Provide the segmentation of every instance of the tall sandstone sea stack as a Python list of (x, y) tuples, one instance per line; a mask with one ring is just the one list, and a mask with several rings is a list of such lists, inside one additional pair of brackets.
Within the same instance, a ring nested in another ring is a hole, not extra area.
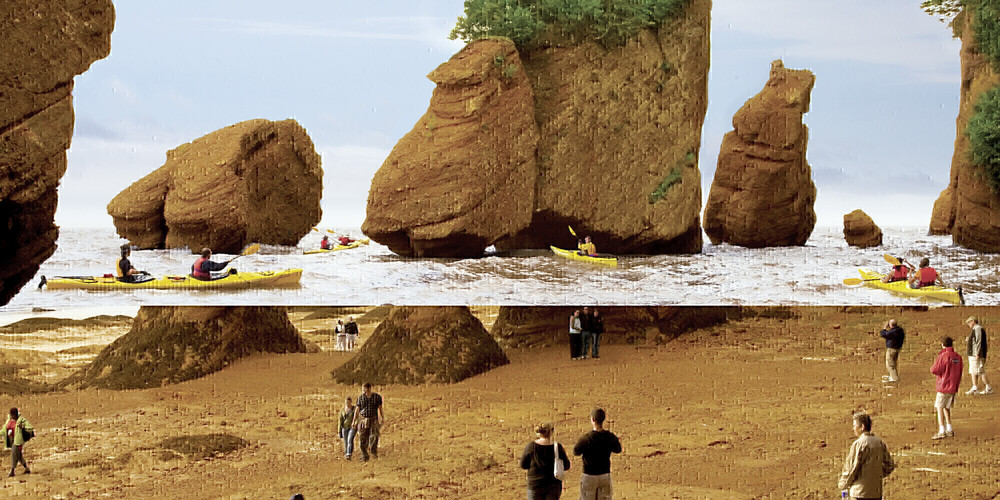
[(321, 218), (322, 172), (319, 157), (306, 131), (295, 120), (273, 121), (258, 119), (241, 122), (221, 129), (167, 152), (167, 162), (120, 193), (107, 206), (119, 234), (141, 249), (186, 247), (196, 253), (206, 246), (216, 252), (237, 253), (250, 242), (294, 246)]
[(654, 29), (642, 30), (623, 45), (607, 48), (590, 39), (571, 44), (544, 44), (518, 51), (508, 39), (493, 38), (474, 41), (428, 76), (437, 84), (428, 112), (398, 144), (373, 179), (363, 232), (398, 254), (410, 256), (478, 256), (492, 243), (500, 250), (576, 245), (566, 226), (571, 224), (578, 233), (594, 236), (602, 253), (693, 253), (701, 250), (699, 147), (706, 108), (711, 0), (690, 0), (680, 16)]
[(57, 203), (57, 186), (67, 167), (66, 150), (70, 145), (74, 126), (72, 99), (73, 77), (87, 70), (93, 62), (109, 55), (114, 19), (114, 10), (111, 0), (3, 0), (0, 4), (0, 306), (4, 305), (37, 272), (39, 265), (54, 253), (59, 232), (53, 221)]
[(1000, 76), (991, 66), (987, 57), (978, 50), (973, 27), (975, 13), (972, 6), (966, 4), (963, 11), (955, 20), (956, 32), (962, 40), (961, 56), (961, 79), (959, 112), (956, 122), (956, 137), (949, 184), (934, 204), (930, 225), (930, 234), (952, 234), (954, 243), (975, 250), (989, 252), (1000, 252), (1000, 194), (992, 192), (988, 183), (978, 176), (977, 167), (973, 165), (969, 157), (970, 143), (966, 130), (978, 98), (986, 91), (1000, 84)]
[(811, 178), (811, 169), (806, 162), (807, 128), (802, 122), (802, 115), (808, 110), (815, 77), (809, 70), (793, 70), (785, 68), (779, 59), (772, 63), (768, 81), (762, 91), (750, 99), (733, 117), (734, 130), (724, 136), (719, 155), (717, 169), (705, 210), (705, 232), (714, 244), (727, 243), (753, 248), (779, 246), (803, 245), (813, 230), (816, 220), (814, 208), (816, 189)]

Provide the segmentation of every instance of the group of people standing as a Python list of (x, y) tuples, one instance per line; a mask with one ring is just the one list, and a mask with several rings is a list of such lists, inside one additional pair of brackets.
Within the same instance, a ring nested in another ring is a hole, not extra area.
[[(554, 440), (554, 425), (550, 422), (544, 422), (535, 427), (537, 438), (525, 446), (520, 462), (521, 469), (527, 469), (527, 500), (558, 500), (561, 496), (565, 471), (570, 469), (571, 463), (564, 447)], [(610, 472), (610, 457), (612, 453), (622, 453), (622, 447), (618, 437), (603, 427), (606, 417), (605, 409), (595, 408), (590, 415), (591, 431), (580, 437), (573, 448), (573, 455), (582, 457), (583, 467), (580, 483), (580, 500), (610, 500), (612, 496), (612, 484)]]
[(596, 308), (592, 310), (588, 307), (583, 307), (582, 312), (578, 308), (569, 318), (569, 331), (571, 358), (575, 360), (590, 358), (599, 359), (600, 338), (604, 331), (603, 318)]
[(372, 384), (366, 382), (362, 388), (362, 394), (357, 397), (357, 404), (352, 404), (352, 399), (348, 396), (339, 417), (338, 434), (343, 441), (346, 460), (351, 460), (353, 455), (355, 438), (359, 438), (362, 457), (360, 461), (365, 462), (372, 458), (377, 458), (381, 427), (384, 421), (383, 402), (382, 396), (372, 391)]
[(353, 316), (349, 316), (346, 325), (342, 320), (338, 320), (337, 324), (334, 329), (336, 340), (335, 350), (340, 351), (353, 351), (359, 338), (359, 328), (357, 324), (354, 320)]

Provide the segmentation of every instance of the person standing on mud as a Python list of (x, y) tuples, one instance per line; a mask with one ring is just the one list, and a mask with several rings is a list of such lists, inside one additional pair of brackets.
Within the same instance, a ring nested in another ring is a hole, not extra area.
[(937, 393), (935, 403), (940, 431), (931, 438), (936, 440), (954, 436), (951, 418), (951, 411), (962, 375), (962, 358), (953, 350), (953, 341), (951, 337), (945, 336), (942, 340), (942, 349), (939, 353), (930, 372), (936, 376), (936, 389)]
[(599, 313), (597, 309), (595, 308), (592, 313), (591, 318), (591, 327), (592, 331), (591, 335), (592, 339), (592, 354), (594, 359), (599, 359), (599, 349), (601, 336), (604, 331), (603, 317)]
[(889, 319), (884, 326), (880, 333), (880, 337), (884, 338), (886, 347), (885, 364), (889, 375), (883, 378), (890, 382), (894, 383), (899, 381), (899, 377), (897, 367), (899, 353), (903, 345), (905, 338), (905, 333), (902, 327), (898, 326), (896, 319)]
[[(972, 387), (966, 394), (978, 394), (983, 395), (992, 394), (993, 390), (987, 380), (985, 372), (985, 366), (987, 354), (987, 342), (986, 333), (982, 326), (980, 325), (976, 316), (970, 316), (965, 323), (972, 329), (967, 340), (967, 354), (969, 362), (969, 372), (971, 377)], [(983, 389), (979, 391), (979, 381), (981, 381)]]
[(844, 466), (838, 482), (838, 487), (842, 490), (846, 490), (852, 500), (873, 499), (881, 499), (883, 495), (883, 479), (892, 473), (896, 466), (886, 446), (882, 440), (871, 433), (872, 420), (869, 415), (862, 413), (853, 415), (853, 429), (857, 438), (851, 446), (846, 456)]
[(343, 351), (347, 350), (347, 335), (343, 321), (338, 319), (337, 323), (335, 326), (334, 330), (336, 337), (336, 343), (335, 350), (339, 351)]
[(581, 437), (574, 447), (574, 455), (582, 456), (583, 466), (583, 471), (581, 475), (580, 494), (581, 500), (610, 500), (612, 496), (612, 484), (610, 472), (610, 457), (612, 453), (622, 453), (622, 446), (617, 436), (602, 427), (607, 414), (600, 408), (595, 408), (590, 415), (592, 431)]
[(352, 315), (348, 317), (348, 322), (344, 325), (344, 329), (347, 336), (347, 351), (353, 351), (359, 336), (359, 329), (357, 324), (354, 320)]
[(24, 468), (24, 474), (31, 474), (23, 454), (23, 447), (26, 441), (34, 435), (34, 431), (33, 427), (19, 412), (18, 408), (10, 408), (9, 417), (4, 426), (5, 448), (11, 450), (11, 467), (8, 477), (14, 477), (16, 466), (20, 463)]
[(582, 328), (580, 316), (580, 310), (576, 310), (569, 318), (569, 335), (571, 355), (571, 359), (580, 359), (581, 341)]
[(586, 359), (591, 345), (593, 332), (592, 327), (592, 316), (590, 310), (590, 308), (585, 306), (580, 317), (581, 329), (581, 346), (580, 355), (581, 359)]
[(527, 469), (527, 500), (559, 500), (563, 487), (563, 481), (554, 475), (555, 463), (557, 459), (562, 461), (564, 471), (570, 469), (570, 462), (563, 446), (553, 441), (554, 429), (552, 422), (546, 422), (534, 427), (538, 438), (527, 445), (524, 450), (520, 462), (521, 469)]
[(350, 461), (352, 456), (357, 429), (354, 425), (355, 416), (357, 412), (357, 407), (352, 404), (352, 399), (348, 396), (345, 401), (345, 405), (339, 416), (339, 436), (343, 439), (344, 447), (345, 459)]
[(357, 411), (352, 424), (358, 430), (362, 455), (361, 461), (366, 462), (369, 458), (369, 453), (372, 458), (378, 458), (377, 450), (380, 436), (380, 428), (384, 420), (382, 396), (372, 391), (372, 383), (366, 382), (363, 386), (363, 392), (356, 400)]

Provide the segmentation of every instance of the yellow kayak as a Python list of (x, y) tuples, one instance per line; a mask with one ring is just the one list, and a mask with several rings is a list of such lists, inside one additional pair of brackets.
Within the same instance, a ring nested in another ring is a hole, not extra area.
[(187, 275), (168, 275), (138, 283), (123, 283), (112, 277), (86, 277), (82, 276), (42, 278), (39, 288), (46, 286), (50, 289), (116, 290), (141, 289), (214, 289), (297, 286), (301, 278), (302, 269), (290, 269), (278, 271), (241, 272), (210, 281), (199, 280)]
[(574, 250), (561, 249), (551, 245), (550, 248), (555, 254), (571, 260), (576, 260), (609, 267), (616, 267), (618, 263), (618, 259), (615, 257), (603, 256), (595, 256), (581, 255)]
[(337, 245), (330, 249), (316, 249), (304, 251), (303, 254), (307, 255), (334, 252), (336, 251), (353, 249), (363, 245), (368, 245), (370, 241), (367, 237), (364, 239), (357, 240), (347, 245)]
[(914, 297), (924, 297), (956, 304), (964, 303), (964, 298), (961, 290), (934, 285), (914, 289), (909, 287), (907, 281), (897, 281), (889, 283), (884, 283), (880, 280), (885, 274), (880, 273), (866, 269), (859, 269), (864, 284), (870, 287), (877, 288), (904, 295)]

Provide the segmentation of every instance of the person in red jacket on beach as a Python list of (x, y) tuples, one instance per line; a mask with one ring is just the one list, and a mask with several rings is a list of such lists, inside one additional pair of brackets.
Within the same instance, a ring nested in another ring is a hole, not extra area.
[(936, 440), (954, 436), (951, 420), (951, 411), (962, 375), (963, 367), (962, 357), (953, 350), (953, 341), (951, 337), (945, 336), (942, 340), (942, 349), (939, 353), (930, 372), (936, 376), (936, 388), (937, 394), (935, 403), (940, 431), (931, 438)]

